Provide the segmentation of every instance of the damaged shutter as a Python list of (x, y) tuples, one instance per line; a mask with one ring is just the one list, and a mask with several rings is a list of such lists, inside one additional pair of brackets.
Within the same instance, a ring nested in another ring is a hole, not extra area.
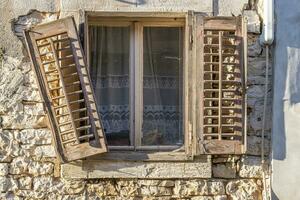
[(199, 102), (200, 114), (199, 124), (200, 129), (199, 133), (199, 146), (198, 153), (207, 154), (238, 154), (245, 153), (246, 143), (246, 111), (245, 92), (246, 70), (246, 63), (247, 31), (242, 17), (211, 17), (195, 18), (200, 22), (197, 24), (199, 44), (202, 47), (196, 52), (201, 57), (198, 62), (202, 66), (199, 75), (202, 80), (200, 88), (201, 93)]
[(39, 25), (25, 31), (25, 35), (28, 49), (34, 68), (42, 97), (45, 102), (57, 152), (62, 161), (66, 162), (87, 157), (93, 155), (102, 153), (107, 151), (103, 130), (96, 108), (95, 101), (83, 53), (78, 36), (74, 20), (71, 16), (67, 18), (62, 19), (45, 24)]

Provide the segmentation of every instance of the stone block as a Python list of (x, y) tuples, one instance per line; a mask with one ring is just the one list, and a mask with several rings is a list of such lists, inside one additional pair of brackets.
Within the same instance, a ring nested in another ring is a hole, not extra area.
[(261, 186), (257, 184), (258, 183), (254, 180), (249, 179), (247, 180), (235, 180), (228, 182), (227, 186), (226, 187), (226, 192), (229, 197), (229, 199), (234, 200), (255, 200), (262, 199), (261, 190)]
[(6, 176), (8, 174), (9, 170), (9, 165), (6, 163), (0, 163), (0, 176)]
[(256, 11), (254, 10), (244, 10), (243, 12), (243, 16), (245, 16), (247, 20), (247, 31), (253, 33), (260, 34), (261, 24), (259, 17)]
[(0, 192), (7, 192), (16, 190), (18, 187), (17, 181), (11, 178), (7, 177), (0, 177)]
[(218, 180), (208, 180), (207, 183), (208, 191), (208, 195), (221, 195), (225, 194), (225, 187), (223, 182)]
[(239, 165), (239, 176), (245, 178), (262, 178), (262, 174), (263, 170), (262, 171), (261, 161), (260, 157), (246, 156), (242, 158), (238, 165)]
[(0, 130), (0, 162), (10, 162), (12, 158), (18, 156), (22, 154), (22, 152), (19, 145), (17, 141), (14, 140), (14, 134), (18, 131), (6, 130)]
[[(247, 137), (247, 155), (253, 155), (257, 156), (261, 155), (261, 144), (262, 138), (260, 137), (251, 135)], [(264, 149), (265, 155), (267, 155), (269, 154), (270, 142), (266, 137), (264, 140)]]
[(52, 163), (45, 163), (33, 161), (29, 163), (28, 168), (28, 172), (34, 176), (44, 175), (48, 175), (53, 174), (54, 170), (54, 164)]
[(28, 166), (30, 162), (29, 158), (22, 157), (18, 157), (13, 159), (10, 165), (9, 172), (11, 174), (24, 174), (28, 172)]
[(172, 194), (172, 188), (156, 186), (142, 186), (140, 189), (140, 195), (145, 196), (151, 196), (149, 197), (158, 196), (171, 196)]
[(40, 158), (43, 157), (50, 157), (54, 158), (56, 157), (56, 153), (54, 147), (51, 145), (47, 145), (43, 146), (38, 146), (35, 148), (34, 155)]
[(236, 164), (234, 163), (218, 163), (220, 164), (215, 164), (212, 166), (213, 176), (215, 178), (236, 178)]
[(180, 197), (194, 196), (201, 195), (208, 195), (208, 186), (207, 181), (203, 180), (176, 180), (175, 183), (174, 191), (174, 195)]
[(113, 196), (119, 195), (118, 194), (117, 190), (113, 182), (111, 181), (110, 181), (103, 180), (98, 183), (92, 184), (88, 184), (87, 187), (87, 192), (92, 195), (94, 194), (95, 195), (98, 197)]
[(40, 145), (47, 144), (51, 144), (52, 137), (51, 130), (47, 129), (27, 129), (20, 131), (16, 136), (16, 140), (21, 143), (24, 144), (31, 144)]
[(21, 177), (18, 179), (19, 189), (24, 190), (22, 189), (26, 190), (30, 190), (32, 187), (32, 178), (28, 176), (24, 176), (22, 177)]

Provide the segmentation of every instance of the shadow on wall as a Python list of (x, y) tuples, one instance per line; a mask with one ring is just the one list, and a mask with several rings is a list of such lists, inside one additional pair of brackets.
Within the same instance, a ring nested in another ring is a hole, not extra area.
[(128, 0), (115, 0), (123, 3), (124, 3), (139, 6), (137, 5), (142, 5), (146, 3), (145, 0), (135, 0), (135, 2)]
[[(284, 71), (281, 75), (285, 78), (283, 86), (276, 86), (284, 89), (280, 97), (274, 95), (274, 99), (276, 102), (275, 98), (282, 101), (274, 104), (274, 111), (276, 108), (276, 115), (274, 115), (274, 129), (276, 134), (273, 138), (273, 159), (278, 160), (284, 160), (286, 157), (286, 132), (297, 132), (297, 128), (296, 124), (300, 122), (299, 121), (300, 117), (300, 57), (300, 44), (298, 48), (294, 43), (293, 47), (289, 46), (286, 47), (284, 53), (281, 53), (278, 59), (286, 60), (286, 65), (278, 65), (278, 67), (282, 67)], [(285, 124), (288, 120), (290, 124), (295, 124), (295, 126), (291, 127), (286, 127)], [(285, 110), (290, 110), (288, 116), (285, 116), (286, 114)], [(276, 81), (278, 80), (275, 75)], [(275, 91), (278, 88), (274, 88)], [(278, 104), (280, 103), (280, 107)]]

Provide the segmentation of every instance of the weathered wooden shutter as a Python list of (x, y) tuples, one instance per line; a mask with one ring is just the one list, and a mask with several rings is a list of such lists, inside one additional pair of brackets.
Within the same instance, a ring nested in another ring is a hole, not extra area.
[(101, 122), (96, 109), (95, 101), (83, 52), (79, 40), (74, 20), (71, 16), (67, 18), (58, 20), (49, 23), (36, 26), (25, 31), (25, 36), (29, 53), (32, 61), (38, 82), (41, 94), (46, 105), (49, 118), (57, 151), (60, 158), (64, 162), (80, 159), (107, 151), (106, 145)]
[(200, 111), (199, 128), (200, 126), (199, 142), (199, 153), (206, 154), (240, 154), (245, 152), (246, 144), (246, 111), (245, 92), (246, 70), (246, 50), (247, 44), (246, 39), (247, 31), (242, 17), (196, 17), (198, 29), (197, 39), (200, 40), (199, 44), (201, 48), (197, 52), (200, 58), (198, 63), (201, 68), (199, 75), (202, 79), (200, 86), (199, 105)]

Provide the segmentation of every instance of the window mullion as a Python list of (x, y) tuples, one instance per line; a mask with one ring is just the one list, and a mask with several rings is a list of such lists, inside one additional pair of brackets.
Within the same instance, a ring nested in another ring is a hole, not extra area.
[(135, 118), (134, 129), (135, 143), (135, 147), (141, 146), (142, 132), (143, 107), (143, 54), (143, 28), (141, 24), (142, 23), (135, 22), (137, 23), (134, 23), (135, 34), (135, 38), (134, 51), (135, 49), (134, 58), (134, 82), (135, 92), (134, 96), (135, 102), (135, 113), (134, 111)]

